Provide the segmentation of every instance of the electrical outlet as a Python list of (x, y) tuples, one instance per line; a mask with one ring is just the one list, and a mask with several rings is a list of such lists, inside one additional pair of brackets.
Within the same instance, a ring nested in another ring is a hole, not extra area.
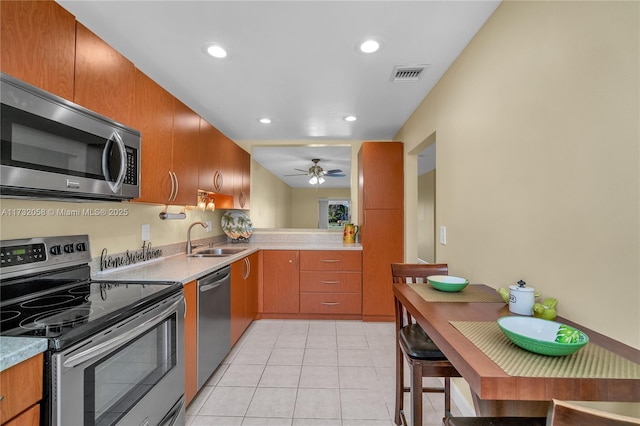
[(207, 232), (211, 232), (212, 230), (212, 222), (210, 221), (206, 221), (206, 226), (207, 224), (206, 231)]
[(141, 235), (142, 241), (149, 241), (150, 239), (150, 225), (148, 224), (143, 224), (142, 226)]

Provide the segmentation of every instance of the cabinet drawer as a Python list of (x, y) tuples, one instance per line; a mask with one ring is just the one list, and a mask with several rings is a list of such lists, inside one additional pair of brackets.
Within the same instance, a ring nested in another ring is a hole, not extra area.
[(4, 397), (0, 403), (0, 419), (10, 419), (41, 400), (42, 396), (43, 383), (42, 379), (43, 373), (43, 355), (39, 354), (1, 372), (0, 373), (0, 395)]
[(300, 313), (306, 313), (331, 314), (361, 314), (361, 293), (300, 293)]
[(350, 251), (329, 250), (325, 251), (300, 251), (300, 271), (332, 271), (362, 271), (362, 255), (361, 251)]
[(312, 271), (300, 271), (300, 292), (307, 292), (336, 293), (361, 293), (361, 272), (334, 272)]

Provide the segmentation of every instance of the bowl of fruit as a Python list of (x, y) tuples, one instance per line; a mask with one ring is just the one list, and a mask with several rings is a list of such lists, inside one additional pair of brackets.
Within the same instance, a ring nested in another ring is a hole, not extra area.
[(571, 326), (566, 325), (559, 322), (532, 317), (516, 316), (506, 316), (498, 319), (497, 324), (504, 334), (516, 345), (526, 350), (539, 354), (551, 356), (563, 356), (572, 354), (576, 352), (587, 344), (589, 340), (588, 336), (581, 331)]

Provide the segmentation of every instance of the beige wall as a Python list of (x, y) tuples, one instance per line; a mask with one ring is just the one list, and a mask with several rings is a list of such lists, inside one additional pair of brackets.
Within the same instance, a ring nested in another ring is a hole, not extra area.
[[(409, 150), (436, 132), (438, 164), (436, 226), (447, 226), (448, 245), (436, 245), (436, 259), (449, 263), (452, 269), (476, 282), (505, 287), (522, 278), (545, 295), (559, 298), (559, 313), (635, 347), (640, 347), (639, 196), (639, 59), (638, 2), (506, 2), (501, 5), (396, 136)], [(408, 226), (405, 233), (408, 254), (417, 251), (415, 234)], [(416, 214), (407, 198), (407, 217)], [(416, 180), (406, 176), (408, 193)]]
[(292, 188), (292, 201), (291, 205), (292, 213), (292, 228), (311, 228), (318, 229), (319, 213), (318, 199), (351, 199), (351, 192), (350, 188), (327, 188), (319, 187), (317, 188)]
[[(510, 2), (501, 5), (395, 137), (404, 142), (407, 154), (432, 134), (437, 141), (436, 226), (447, 226), (448, 245), (436, 245), (436, 261), (449, 262), (451, 269), (473, 281), (503, 288), (521, 279), (547, 296), (558, 297), (560, 314), (635, 347), (640, 348), (640, 256), (639, 29), (639, 2)], [(408, 225), (405, 232), (407, 258), (414, 257), (418, 246), (414, 230)], [(415, 169), (408, 160), (405, 172), (406, 194), (415, 194)], [(415, 199), (406, 197), (406, 224), (416, 224)]]
[[(417, 203), (417, 227), (418, 259), (431, 263), (435, 263), (435, 251), (434, 242), (435, 207), (436, 169), (418, 176), (417, 185), (418, 198)], [(411, 259), (406, 259), (409, 263), (415, 261)]]
[(292, 211), (290, 207), (292, 200), (292, 189), (282, 181), (258, 163), (252, 160), (251, 165), (251, 178), (252, 184), (250, 217), (253, 224), (254, 228), (288, 228), (292, 227)]
[[(141, 228), (142, 224), (149, 224), (151, 245), (155, 247), (185, 241), (188, 226), (195, 221), (212, 221), (212, 232), (208, 233), (200, 226), (194, 227), (191, 234), (193, 239), (206, 238), (225, 234), (221, 228), (221, 218), (225, 211), (203, 212), (186, 209), (186, 220), (160, 220), (159, 214), (165, 206), (125, 202), (119, 203), (86, 203), (9, 199), (0, 199), (0, 209), (2, 213), (0, 220), (0, 239), (30, 238), (36, 236), (52, 236), (82, 234), (88, 234), (90, 239), (91, 253), (93, 257), (99, 256), (103, 248), (107, 248), (110, 254), (139, 248), (142, 244)], [(107, 213), (91, 216), (83, 214), (83, 209), (103, 210)], [(180, 207), (170, 207), (168, 212), (180, 212)], [(27, 216), (28, 212), (39, 216)]]

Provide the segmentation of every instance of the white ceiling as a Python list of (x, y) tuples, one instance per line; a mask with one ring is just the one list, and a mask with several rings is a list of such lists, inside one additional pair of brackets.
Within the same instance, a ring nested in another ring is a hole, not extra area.
[[(496, 8), (500, 1), (329, 1), (85, 1), (57, 0), (78, 20), (119, 51), (140, 69), (233, 140), (299, 140), (301, 144), (320, 143), (338, 140), (387, 140), (391, 139)], [(427, 65), (419, 82), (392, 82), (393, 67), (398, 66)], [(203, 44), (216, 41), (227, 49), (229, 55), (223, 59), (214, 59), (203, 52)], [(364, 54), (355, 49), (361, 40), (372, 37), (381, 43), (381, 50), (372, 54)], [(273, 124), (265, 125), (258, 122), (259, 117), (269, 117)], [(356, 122), (343, 121), (345, 115), (357, 115)], [(331, 159), (329, 154), (312, 157)], [(295, 165), (277, 173), (299, 167)]]

